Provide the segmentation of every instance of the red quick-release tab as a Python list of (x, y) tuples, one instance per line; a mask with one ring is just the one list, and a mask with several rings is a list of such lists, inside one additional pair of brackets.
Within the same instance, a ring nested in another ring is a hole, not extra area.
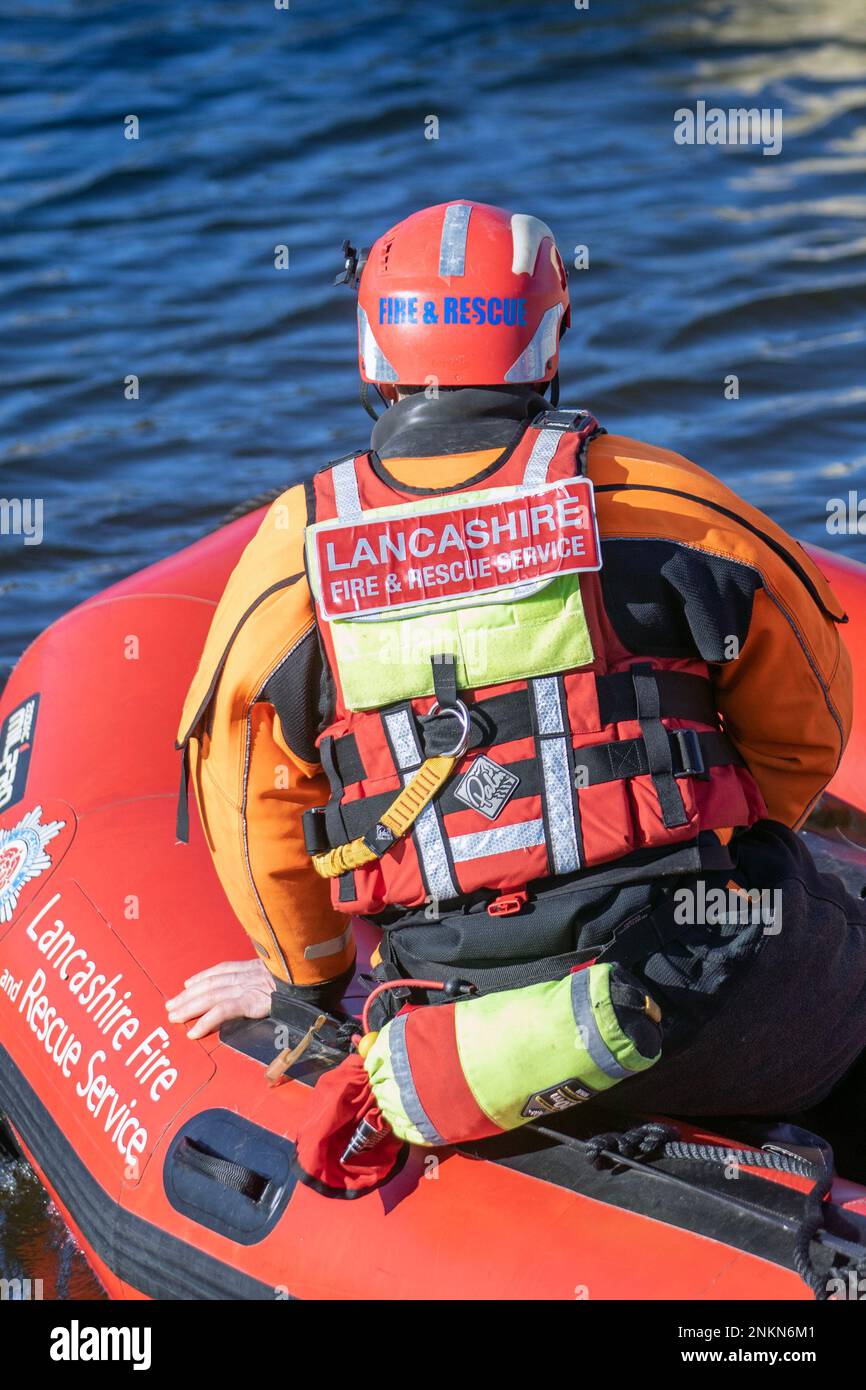
[(528, 894), (526, 890), (516, 890), (511, 893), (499, 897), (490, 902), (487, 907), (487, 915), (494, 916), (513, 915), (520, 912), (528, 900)]

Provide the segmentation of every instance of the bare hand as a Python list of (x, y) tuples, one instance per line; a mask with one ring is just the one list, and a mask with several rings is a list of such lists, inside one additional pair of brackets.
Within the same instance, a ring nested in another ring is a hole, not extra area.
[(226, 962), (209, 968), (187, 979), (180, 994), (166, 1002), (169, 1022), (184, 1023), (193, 1018), (198, 1019), (186, 1035), (191, 1039), (199, 1039), (215, 1031), (226, 1021), (237, 1018), (261, 1019), (268, 1015), (275, 983), (273, 976), (261, 960)]

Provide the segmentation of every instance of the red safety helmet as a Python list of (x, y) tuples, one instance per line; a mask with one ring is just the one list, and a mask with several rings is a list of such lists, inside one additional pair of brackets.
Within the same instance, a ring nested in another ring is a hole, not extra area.
[(565, 268), (550, 228), (534, 217), (471, 201), (457, 201), (418, 211), (378, 238), (364, 261), (346, 244), (346, 274), (339, 278), (358, 283), (359, 368), (363, 382), (374, 383), (389, 397), (397, 385), (423, 385), (432, 377), (441, 386), (531, 384), (551, 381), (557, 374), (560, 337), (570, 323), (570, 305)]

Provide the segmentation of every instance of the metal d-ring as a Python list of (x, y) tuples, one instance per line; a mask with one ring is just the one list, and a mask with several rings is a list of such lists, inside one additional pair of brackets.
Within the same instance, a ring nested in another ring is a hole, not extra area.
[(467, 749), (470, 736), (470, 715), (466, 706), (459, 699), (454, 704), (443, 707), (437, 699), (426, 716), (430, 719), (450, 715), (456, 717), (460, 722), (460, 737), (454, 749), (443, 750), (442, 756), (459, 758)]

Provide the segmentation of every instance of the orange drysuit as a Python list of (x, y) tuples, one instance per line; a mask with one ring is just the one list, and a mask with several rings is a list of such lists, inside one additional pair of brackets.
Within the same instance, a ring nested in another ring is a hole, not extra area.
[[(691, 648), (710, 664), (721, 723), (758, 783), (771, 818), (799, 827), (837, 768), (851, 726), (851, 666), (836, 625), (845, 619), (832, 590), (806, 552), (769, 518), (740, 499), (718, 479), (677, 454), (618, 435), (602, 434), (589, 444), (587, 471), (594, 484), (609, 612), (626, 647), (663, 657)], [(237, 565), (219, 604), (178, 730), (208, 843), (228, 898), (260, 955), (277, 978), (298, 986), (315, 986), (346, 973), (355, 958), (349, 919), (332, 908), (327, 883), (315, 875), (303, 843), (302, 810), (326, 802), (330, 791), (316, 752), (322, 663), (303, 557), (308, 492), (297, 484), (274, 502)], [(425, 446), (375, 454), (376, 466), (395, 491), (395, 499), (457, 487), (494, 469), (508, 447), (458, 449), (447, 455), (430, 454)], [(674, 650), (662, 650), (667, 633), (651, 631), (669, 597)]]

